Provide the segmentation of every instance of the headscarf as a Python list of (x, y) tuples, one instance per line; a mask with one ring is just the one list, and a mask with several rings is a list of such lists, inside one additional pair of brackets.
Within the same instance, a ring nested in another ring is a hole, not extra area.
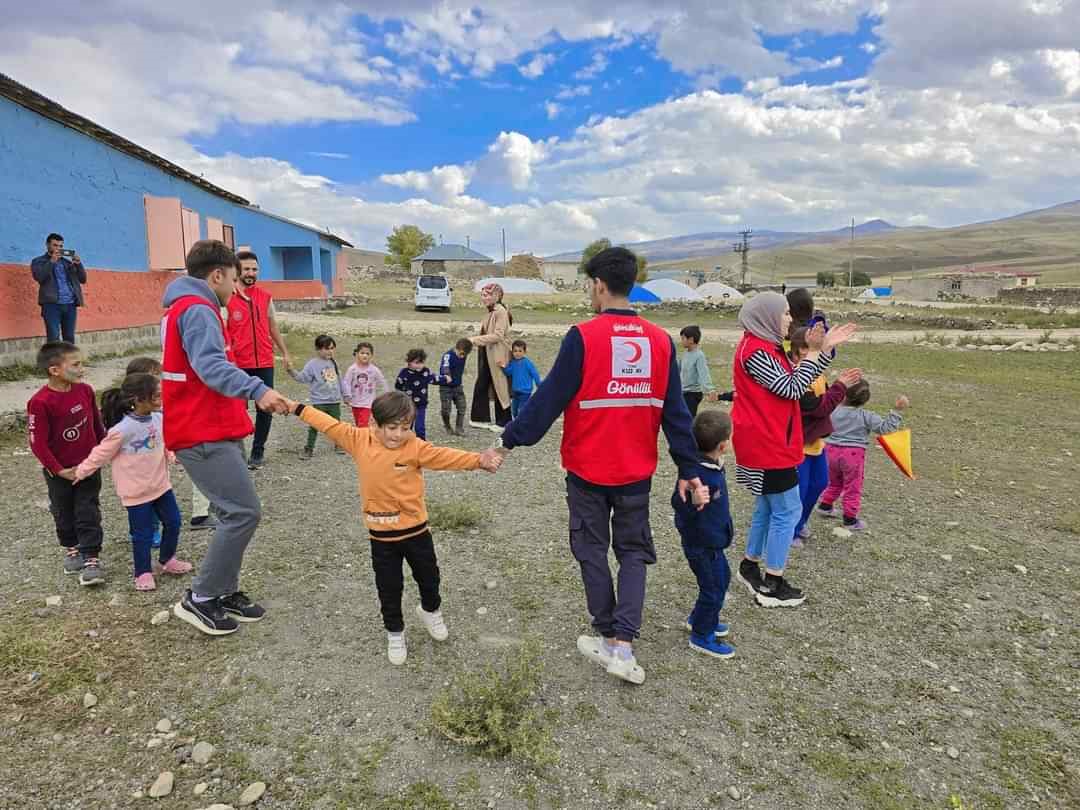
[(481, 288), (481, 292), (495, 296), (495, 300), (488, 308), (489, 312), (494, 310), (497, 305), (501, 305), (507, 311), (509, 324), (513, 325), (513, 317), (508, 307), (503, 302), (504, 290), (500, 284), (492, 282)]
[(775, 344), (781, 344), (785, 337), (781, 331), (783, 315), (788, 310), (788, 303), (784, 296), (776, 292), (761, 292), (742, 305), (738, 315), (738, 321), (742, 328), (759, 338)]

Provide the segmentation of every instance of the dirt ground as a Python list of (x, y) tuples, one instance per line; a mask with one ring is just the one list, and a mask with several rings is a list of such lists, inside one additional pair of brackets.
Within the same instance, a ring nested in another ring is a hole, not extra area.
[[(653, 489), (652, 525), (658, 549), (638, 654), (649, 678), (638, 688), (616, 681), (577, 654), (573, 640), (589, 628), (578, 572), (568, 549), (563, 479), (558, 456), (560, 422), (537, 447), (515, 450), (499, 473), (429, 473), (428, 502), (446, 516), (435, 527), (450, 641), (432, 642), (412, 618), (416, 587), (406, 584), (409, 661), (400, 669), (388, 665), (351, 462), (320, 442), (312, 462), (298, 459), (304, 428), (291, 418), (275, 418), (267, 466), (255, 475), (265, 517), (245, 560), (242, 587), (267, 605), (269, 618), (225, 639), (207, 639), (174, 619), (155, 627), (149, 619), (175, 601), (185, 581), (167, 580), (151, 595), (133, 592), (125, 514), (107, 477), (103, 491), (108, 585), (92, 591), (63, 576), (40, 470), (11, 437), (0, 455), (0, 564), (7, 573), (0, 590), (0, 808), (198, 808), (236, 801), (248, 783), (267, 783), (260, 808), (769, 808), (1080, 808), (1080, 635), (1077, 624), (1080, 583), (1080, 425), (1075, 418), (1080, 386), (1078, 354), (965, 353), (877, 343), (846, 348), (837, 366), (862, 366), (874, 385), (873, 407), (883, 411), (899, 392), (910, 395), (917, 481), (908, 481), (876, 450), (868, 464), (863, 535), (836, 539), (831, 520), (814, 519), (812, 541), (793, 553), (788, 577), (810, 597), (799, 610), (763, 610), (735, 583), (724, 610), (738, 655), (721, 662), (690, 653), (682, 625), (696, 592), (670, 519), (674, 468), (664, 449)], [(532, 700), (549, 723), (557, 759), (548, 766), (484, 757), (435, 733), (430, 705), (455, 676), (501, 660), (525, 639), (539, 649), (539, 685)], [(376, 360), (391, 377), (412, 345), (425, 345), (432, 364), (454, 336), (378, 336)], [(751, 499), (730, 481), (738, 539), (727, 555), (734, 565), (744, 545)], [(452, 440), (429, 412), (429, 439), (478, 451), (494, 437), (476, 430)], [(705, 344), (718, 383), (729, 381), (730, 345)], [(175, 788), (163, 799), (138, 798), (163, 770), (175, 773)], [(529, 351), (544, 372), (559, 340), (535, 336)], [(208, 538), (185, 530), (180, 553), (198, 563)], [(294, 328), (287, 337), (298, 360), (308, 355), (311, 337)], [(206, 766), (190, 760), (194, 741), (212, 742), (216, 750)], [(342, 369), (360, 331), (338, 329)], [(173, 480), (186, 514), (191, 485), (179, 469)], [(286, 393), (304, 393), (278, 369)], [(173, 731), (155, 735), (155, 723), (167, 717)], [(471, 503), (480, 520), (455, 519)]]

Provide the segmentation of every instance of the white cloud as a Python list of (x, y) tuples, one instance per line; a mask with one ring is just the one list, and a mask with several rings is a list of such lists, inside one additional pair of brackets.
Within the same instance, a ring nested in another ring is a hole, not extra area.
[(578, 97), (590, 96), (592, 87), (589, 85), (579, 85), (575, 86), (564, 86), (556, 93), (555, 98), (561, 100), (566, 100)]
[(544, 105), (546, 115), (549, 120), (553, 120), (557, 118), (563, 110), (563, 107), (558, 103), (551, 101), (547, 101)]
[(530, 61), (524, 65), (518, 67), (519, 72), (526, 78), (533, 79), (539, 78), (555, 60), (555, 55), (544, 53), (539, 53)]
[(595, 52), (592, 57), (591, 62), (585, 67), (579, 70), (574, 73), (574, 78), (583, 81), (593, 79), (605, 71), (609, 64), (608, 56), (602, 52)]
[(446, 165), (435, 167), (428, 171), (418, 171), (414, 170), (396, 174), (382, 174), (379, 179), (383, 183), (401, 188), (418, 191), (439, 202), (449, 203), (464, 194), (472, 178), (474, 170), (471, 166)]
[(337, 160), (346, 160), (350, 158), (350, 155), (346, 153), (334, 152), (311, 151), (307, 153), (311, 156)]
[(533, 167), (547, 156), (549, 149), (548, 143), (533, 141), (522, 133), (505, 131), (500, 133), (478, 165), (478, 172), (487, 183), (504, 184), (514, 190), (523, 191), (529, 188), (533, 175)]

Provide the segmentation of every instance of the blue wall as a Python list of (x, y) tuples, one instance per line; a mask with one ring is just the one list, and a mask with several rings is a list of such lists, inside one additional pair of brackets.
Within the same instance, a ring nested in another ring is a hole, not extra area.
[[(53, 230), (63, 234), (68, 247), (76, 249), (89, 267), (127, 271), (147, 269), (148, 253), (143, 195), (180, 198), (182, 205), (200, 214), (200, 237), (206, 237), (206, 217), (214, 217), (234, 227), (236, 245), (250, 245), (260, 258), (261, 277), (271, 280), (321, 278), (320, 248), (329, 251), (333, 268), (340, 245), (316, 232), (228, 201), (1, 97), (0, 100), (0, 262), (25, 263), (44, 252), (44, 237)], [(271, 246), (288, 247), (288, 251), (275, 251), (278, 261), (272, 260)], [(288, 256), (288, 277), (281, 256)]]

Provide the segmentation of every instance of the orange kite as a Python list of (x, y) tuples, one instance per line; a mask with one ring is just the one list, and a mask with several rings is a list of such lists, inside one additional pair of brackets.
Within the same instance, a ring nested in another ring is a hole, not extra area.
[(894, 464), (910, 479), (915, 479), (912, 469), (911, 450), (911, 429), (904, 429), (887, 434), (878, 436), (877, 441)]

